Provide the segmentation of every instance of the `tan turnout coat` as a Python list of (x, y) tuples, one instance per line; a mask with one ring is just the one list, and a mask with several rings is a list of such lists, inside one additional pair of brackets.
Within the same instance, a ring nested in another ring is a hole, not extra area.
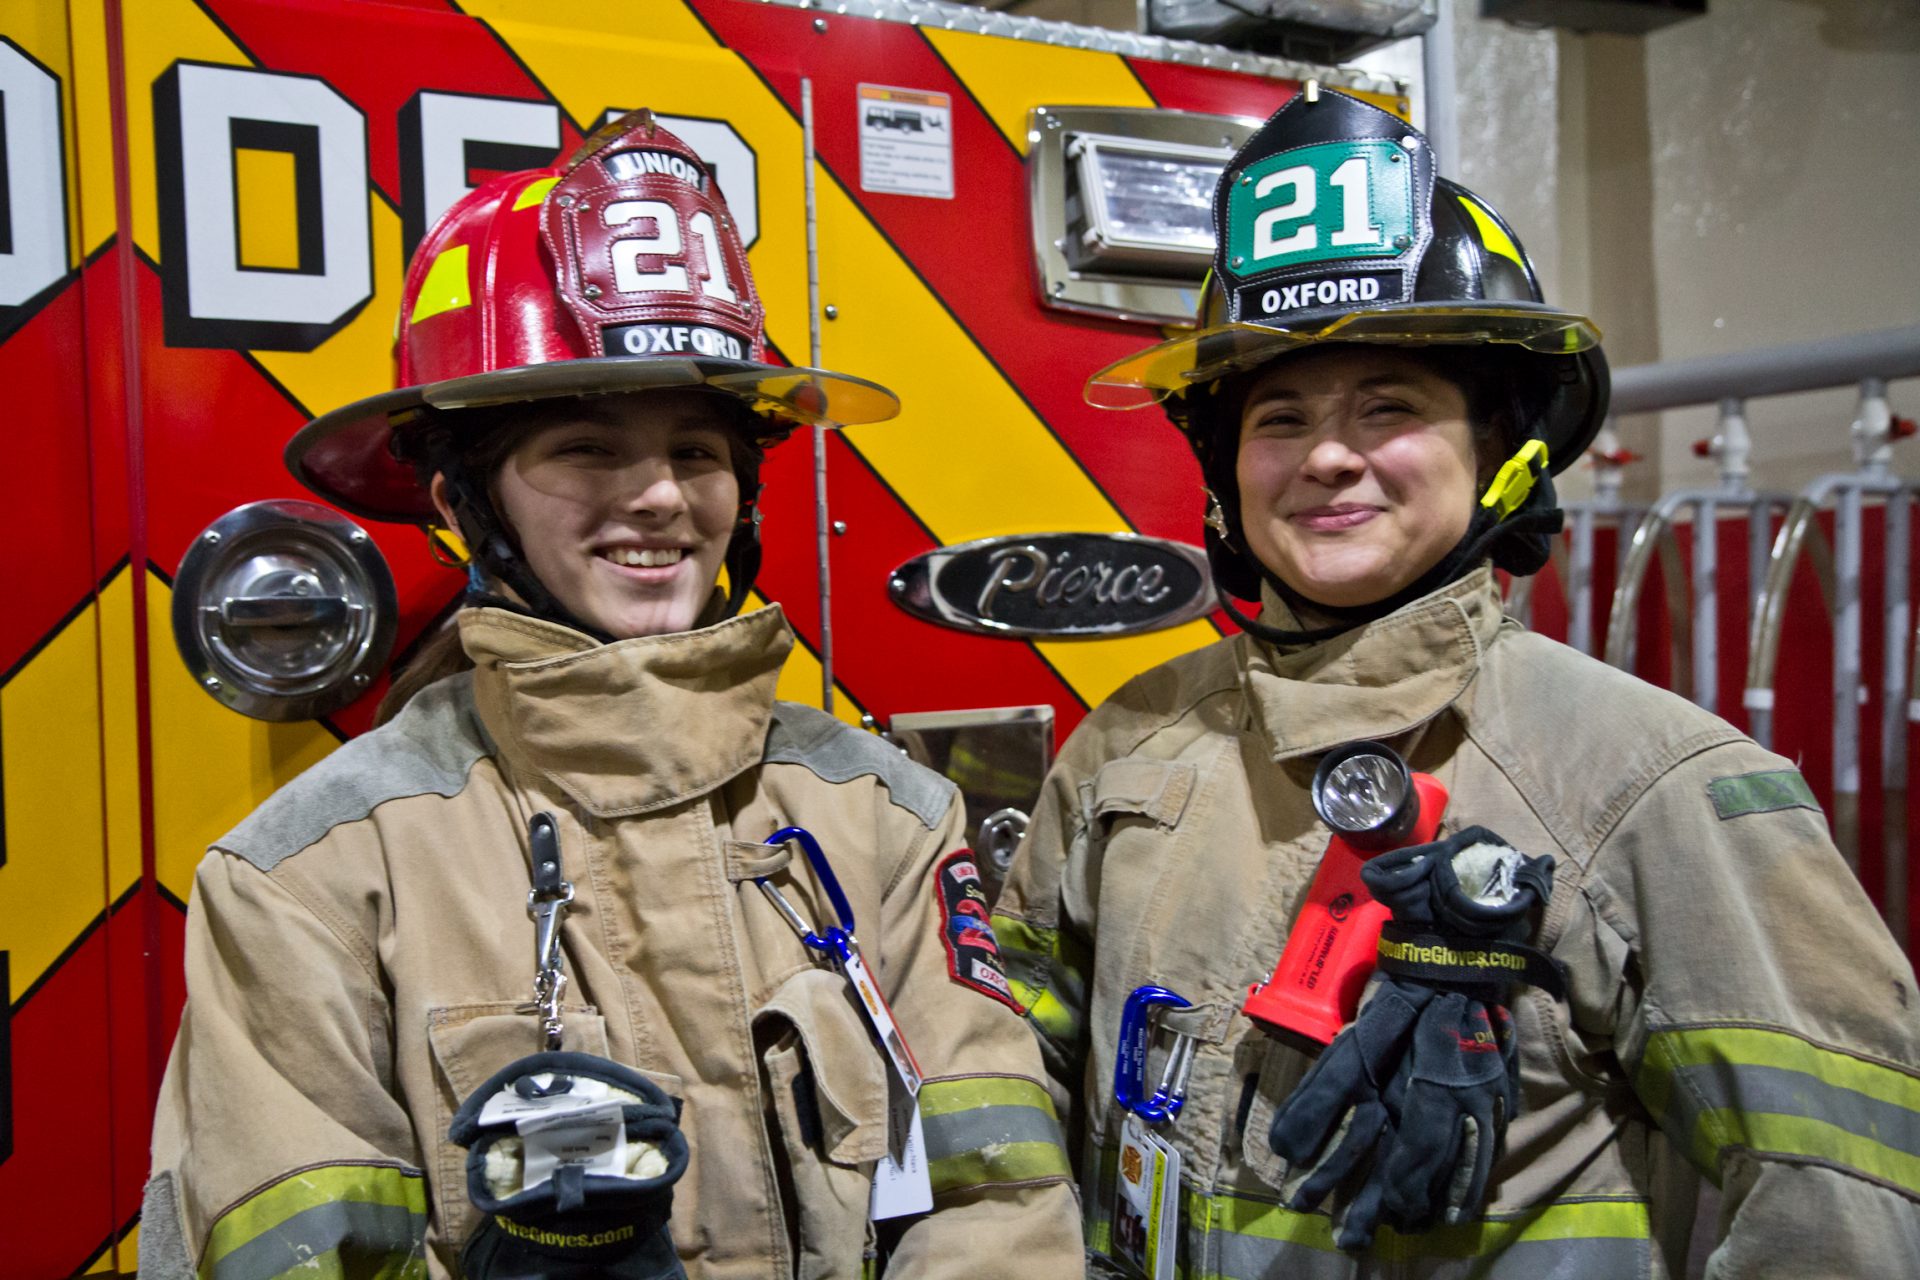
[[(1195, 1004), (1167, 1021), (1200, 1039), (1185, 1108), (1165, 1130), (1184, 1156), (1182, 1275), (1212, 1278), (1497, 1277), (1604, 1280), (1681, 1274), (1688, 1256), (1700, 1173), (1719, 1184), (1719, 1218), (1699, 1224), (1711, 1276), (1912, 1277), (1920, 1267), (1920, 1021), (1913, 971), (1834, 848), (1809, 790), (1792, 766), (1693, 705), (1505, 621), (1488, 569), (1386, 618), (1319, 645), (1281, 652), (1239, 635), (1151, 670), (1122, 688), (1079, 727), (1056, 764), (994, 921), (1017, 990), (1041, 1039), (1081, 1174), (1091, 1244), (1107, 1246), (1119, 1111), (1110, 1101), (1121, 1002), (1140, 983), (1168, 986)], [(1450, 789), (1445, 831), (1481, 823), (1524, 851), (1556, 858), (1554, 891), (1537, 936), (1571, 971), (1567, 1002), (1530, 990), (1515, 999), (1524, 1113), (1510, 1125), (1484, 1220), (1403, 1238), (1387, 1230), (1359, 1257), (1337, 1251), (1329, 1216), (1282, 1209), (1267, 1129), (1309, 1060), (1257, 1030), (1239, 1010), (1249, 985), (1270, 973), (1330, 836), (1309, 805), (1308, 784), (1321, 753), (1355, 739), (1387, 740)], [(1169, 1040), (1161, 1038), (1148, 1065), (1156, 1080)]]
[(452, 1275), (477, 1218), (466, 1197), (464, 1153), (445, 1136), (456, 1106), (499, 1068), (542, 1047), (534, 1015), (527, 821), (542, 810), (558, 819), (564, 873), (577, 895), (564, 920), (566, 1046), (638, 1067), (681, 1101), (692, 1164), (675, 1191), (672, 1235), (693, 1280), (859, 1276), (869, 1244), (868, 1188), (887, 1139), (885, 1063), (843, 979), (801, 942), (752, 881), (769, 874), (804, 917), (824, 928), (832, 910), (802, 855), (761, 841), (792, 823), (817, 836), (853, 905), (860, 940), (928, 1081), (921, 1096), (936, 1211), (905, 1223), (891, 1273), (919, 1277), (1077, 1275), (1081, 1258), (1076, 1206), (1033, 1039), (1010, 1005), (952, 979), (934, 877), (964, 838), (955, 788), (875, 737), (772, 695), (791, 637), (776, 607), (689, 633), (599, 645), (570, 630), (496, 609), (467, 610), (459, 625), (476, 670), (429, 687), (389, 725), (353, 741), (281, 791), (214, 847), (200, 868), (187, 926), (188, 1003), (160, 1099), (141, 1250), (145, 1275), (267, 1276), (324, 1255), (396, 1264), (387, 1274)]

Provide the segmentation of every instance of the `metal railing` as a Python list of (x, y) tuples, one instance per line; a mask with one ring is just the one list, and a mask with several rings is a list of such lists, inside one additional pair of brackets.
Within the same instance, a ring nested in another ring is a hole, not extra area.
[[(1920, 666), (1920, 641), (1910, 619), (1908, 541), (1915, 487), (1892, 470), (1892, 441), (1911, 431), (1894, 420), (1885, 394), (1888, 379), (1920, 375), (1920, 325), (1790, 346), (1621, 370), (1614, 379), (1613, 413), (1624, 414), (1718, 403), (1721, 431), (1708, 449), (1721, 460), (1721, 487), (1666, 495), (1636, 531), (1614, 598), (1606, 658), (1626, 668), (1634, 663), (1633, 641), (1646, 575), (1660, 547), (1675, 637), (1675, 682), (1707, 709), (1717, 709), (1717, 521), (1724, 512), (1747, 513), (1753, 590), (1748, 612), (1748, 661), (1743, 700), (1755, 740), (1772, 746), (1776, 674), (1789, 594), (1801, 555), (1810, 557), (1833, 630), (1833, 817), (1835, 844), (1858, 870), (1861, 737), (1863, 614), (1861, 584), (1867, 504), (1884, 507), (1884, 637), (1881, 679), (1882, 838), (1886, 872), (1885, 909), (1889, 925), (1903, 942), (1907, 932), (1907, 724), (1914, 711), (1909, 660)], [(1743, 405), (1754, 397), (1859, 385), (1859, 408), (1851, 429), (1856, 470), (1821, 476), (1795, 496), (1751, 492), (1746, 483), (1749, 453)], [(1679, 555), (1674, 523), (1689, 506), (1693, 514), (1691, 608), (1675, 593)], [(1787, 512), (1764, 557), (1761, 553), (1775, 510)], [(1817, 519), (1831, 506), (1835, 533), (1830, 547)]]
[[(1676, 491), (1663, 495), (1633, 531), (1611, 605), (1604, 660), (1627, 671), (1635, 668), (1640, 600), (1650, 563), (1659, 554), (1667, 599), (1673, 649), (1671, 669), (1674, 689), (1709, 711), (1719, 711), (1719, 618), (1718, 523), (1723, 513), (1744, 514), (1748, 521), (1748, 580), (1755, 592), (1747, 598), (1745, 622), (1750, 629), (1769, 562), (1772, 514), (1791, 505), (1791, 495), (1754, 492), (1749, 485), (1751, 445), (1741, 400), (1723, 399), (1718, 433), (1695, 450), (1720, 462), (1720, 482), (1717, 488)], [(1693, 533), (1689, 572), (1683, 580), (1678, 532), (1679, 515), (1691, 511)]]
[[(1565, 600), (1568, 618), (1567, 644), (1584, 654), (1594, 654), (1596, 529), (1609, 525), (1617, 528), (1615, 576), (1623, 569), (1626, 550), (1638, 524), (1646, 515), (1647, 507), (1623, 502), (1621, 492), (1624, 469), (1635, 457), (1620, 448), (1610, 429), (1604, 429), (1587, 457), (1594, 468), (1594, 497), (1561, 503), (1570, 538), (1552, 543), (1552, 563)], [(1511, 579), (1505, 604), (1506, 613), (1531, 627), (1539, 575)]]

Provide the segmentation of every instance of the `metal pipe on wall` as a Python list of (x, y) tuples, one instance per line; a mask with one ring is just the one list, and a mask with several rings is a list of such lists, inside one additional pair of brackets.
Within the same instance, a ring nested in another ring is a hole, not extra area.
[(1453, 33), (1453, 0), (1436, 0), (1435, 24), (1421, 35), (1424, 130), (1435, 157), (1435, 172), (1443, 176), (1457, 174), (1459, 135), (1457, 107), (1457, 82)]
[(1729, 397), (1751, 398), (1845, 386), (1869, 379), (1889, 380), (1920, 375), (1920, 324), (1861, 333), (1812, 342), (1757, 349), (1726, 355), (1623, 368), (1613, 372), (1609, 411), (1622, 415), (1713, 403)]
[[(827, 494), (827, 452), (826, 429), (816, 424), (812, 429), (819, 612), (822, 709), (830, 713), (834, 710), (834, 664), (831, 607), (830, 524)], [(815, 186), (815, 128), (811, 77), (801, 78), (807, 278), (809, 313), (810, 365), (815, 369), (822, 368), (821, 315), (817, 238), (817, 204)]]

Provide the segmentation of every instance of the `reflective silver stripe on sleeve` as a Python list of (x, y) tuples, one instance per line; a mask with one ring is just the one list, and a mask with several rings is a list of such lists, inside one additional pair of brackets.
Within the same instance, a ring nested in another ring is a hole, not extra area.
[(213, 1280), (263, 1280), (288, 1274), (329, 1274), (317, 1260), (345, 1244), (352, 1244), (355, 1261), (365, 1268), (351, 1273), (375, 1276), (425, 1275), (424, 1244), (426, 1217), (404, 1206), (352, 1201), (330, 1201), (299, 1212), (222, 1256), (205, 1273)]
[(990, 1106), (945, 1114), (924, 1117), (924, 1135), (928, 1159), (932, 1161), (963, 1152), (982, 1149), (997, 1144), (1044, 1142), (1059, 1145), (1063, 1138), (1054, 1116), (1035, 1107), (1015, 1106)]
[(1701, 1113), (1721, 1109), (1803, 1117), (1822, 1121), (1920, 1158), (1920, 1115), (1906, 1107), (1817, 1079), (1808, 1073), (1791, 1069), (1748, 1064), (1720, 1063), (1688, 1066), (1676, 1070), (1670, 1115), (1677, 1133), (1692, 1133)]

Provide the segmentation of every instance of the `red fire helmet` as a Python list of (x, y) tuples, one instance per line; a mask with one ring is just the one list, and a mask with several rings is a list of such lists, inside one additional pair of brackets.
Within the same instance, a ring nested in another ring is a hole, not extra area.
[(436, 519), (429, 497), (391, 447), (393, 434), (423, 407), (444, 410), (660, 388), (707, 386), (739, 397), (766, 419), (771, 440), (805, 424), (838, 427), (886, 420), (899, 412), (897, 397), (877, 384), (847, 375), (765, 363), (764, 312), (736, 226), (706, 164), (687, 144), (639, 110), (595, 133), (565, 165), (502, 175), (471, 192), (445, 211), (413, 254), (404, 289), (396, 345), (396, 390), (362, 399), (312, 420), (289, 441), (284, 458), (297, 480), (348, 511), (371, 519), (417, 523)]

